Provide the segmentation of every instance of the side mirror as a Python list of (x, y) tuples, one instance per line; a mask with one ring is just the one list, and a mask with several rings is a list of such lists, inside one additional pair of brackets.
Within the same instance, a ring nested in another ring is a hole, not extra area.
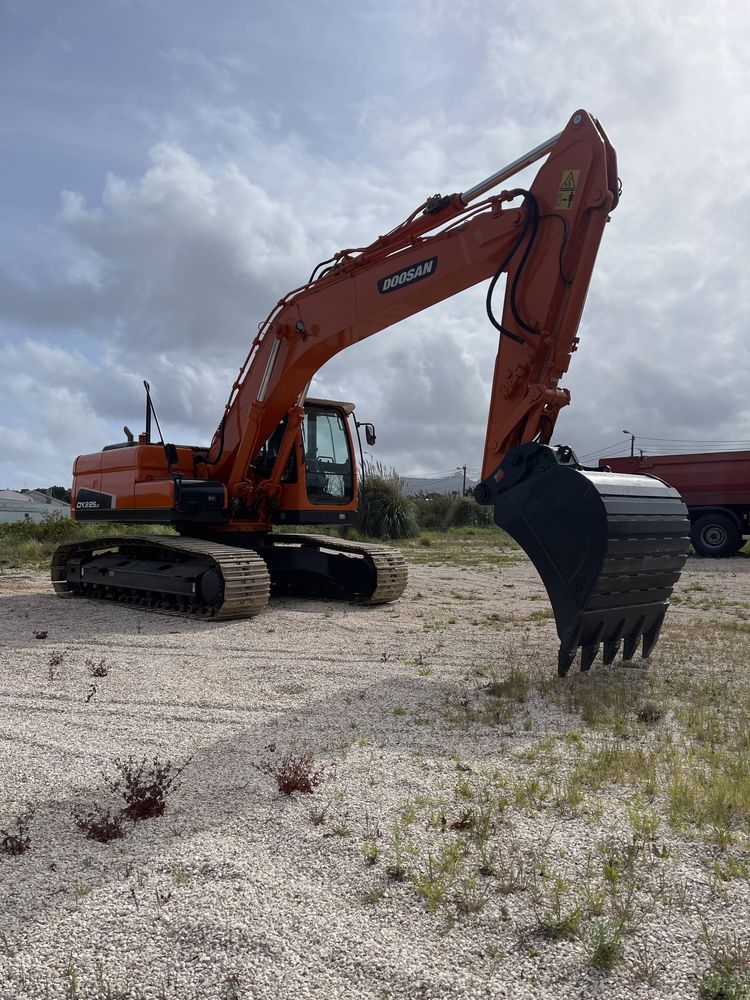
[(366, 441), (369, 446), (373, 446), (376, 442), (376, 435), (374, 425), (371, 423), (364, 424), (365, 430), (365, 435)]
[(165, 453), (169, 472), (171, 470), (172, 466), (178, 463), (179, 459), (177, 448), (174, 444), (169, 443), (164, 445)]

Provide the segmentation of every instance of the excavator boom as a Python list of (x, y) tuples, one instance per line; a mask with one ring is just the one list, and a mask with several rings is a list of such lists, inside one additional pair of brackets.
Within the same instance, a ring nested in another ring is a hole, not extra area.
[[(485, 476), (498, 465), (507, 449), (542, 437), (547, 441), (559, 411), (569, 400), (569, 394), (558, 386), (577, 344), (577, 330), (604, 226), (619, 197), (615, 152), (600, 125), (583, 110), (575, 113), (564, 131), (462, 194), (427, 199), (399, 226), (366, 247), (340, 251), (303, 287), (286, 294), (262, 325), (231, 392), (210, 453), (213, 472), (233, 490), (246, 491), (248, 464), (293, 405), (301, 400), (315, 372), (340, 351), (489, 278), (488, 314), (501, 336), (490, 401), (483, 468)], [(516, 188), (481, 199), (486, 192), (545, 154), (547, 158), (528, 191)], [(506, 274), (506, 301), (501, 324), (495, 319), (491, 301), (496, 281)]]

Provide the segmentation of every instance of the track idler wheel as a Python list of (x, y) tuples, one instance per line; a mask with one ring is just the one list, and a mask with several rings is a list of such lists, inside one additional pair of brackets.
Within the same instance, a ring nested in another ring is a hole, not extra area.
[(655, 647), (669, 603), (669, 598), (687, 557), (689, 538), (688, 512), (677, 491), (652, 476), (619, 474), (583, 468), (570, 448), (531, 444), (511, 449), (494, 475), (476, 486), (475, 495), (480, 503), (494, 503), (494, 521), (511, 535), (531, 559), (545, 586), (553, 609), (559, 639), (558, 674), (565, 677), (581, 648), (580, 670), (589, 670), (603, 645), (603, 662), (610, 665), (622, 647), (623, 660), (631, 660), (641, 646), (641, 656), (647, 658)]

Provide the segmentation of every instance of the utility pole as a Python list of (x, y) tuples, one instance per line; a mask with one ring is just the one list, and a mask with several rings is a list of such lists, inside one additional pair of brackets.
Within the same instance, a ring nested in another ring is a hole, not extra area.
[(466, 472), (466, 465), (463, 466), (457, 466), (455, 471), (462, 472), (463, 469), (463, 484), (461, 496), (465, 496)]
[(633, 458), (635, 449), (635, 434), (628, 430), (622, 430), (623, 433), (630, 436), (630, 457)]

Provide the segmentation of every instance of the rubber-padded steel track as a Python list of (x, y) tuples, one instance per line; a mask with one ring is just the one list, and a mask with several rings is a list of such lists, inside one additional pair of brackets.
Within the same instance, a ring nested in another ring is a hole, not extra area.
[(320, 535), (289, 533), (274, 533), (266, 537), (265, 544), (276, 546), (299, 546), (332, 552), (341, 555), (367, 559), (377, 575), (375, 589), (368, 595), (351, 595), (360, 604), (371, 605), (386, 603), (397, 600), (403, 594), (408, 582), (408, 571), (406, 562), (399, 552), (389, 547), (376, 544), (358, 542)]
[[(268, 603), (270, 580), (265, 563), (256, 552), (200, 539), (153, 536), (105, 537), (89, 541), (63, 544), (54, 552), (51, 569), (52, 583), (59, 596), (79, 596), (120, 601), (153, 611), (187, 617), (208, 617), (214, 620), (223, 620), (252, 617), (260, 613)], [(200, 592), (193, 598), (163, 592), (108, 585), (106, 577), (94, 575), (91, 583), (74, 579), (69, 571), (69, 561), (92, 557), (109, 551), (120, 554), (124, 560), (145, 558), (153, 563), (172, 562), (178, 570), (181, 561), (205, 560), (205, 572), (218, 571), (222, 577), (219, 599), (209, 603), (200, 600)]]

